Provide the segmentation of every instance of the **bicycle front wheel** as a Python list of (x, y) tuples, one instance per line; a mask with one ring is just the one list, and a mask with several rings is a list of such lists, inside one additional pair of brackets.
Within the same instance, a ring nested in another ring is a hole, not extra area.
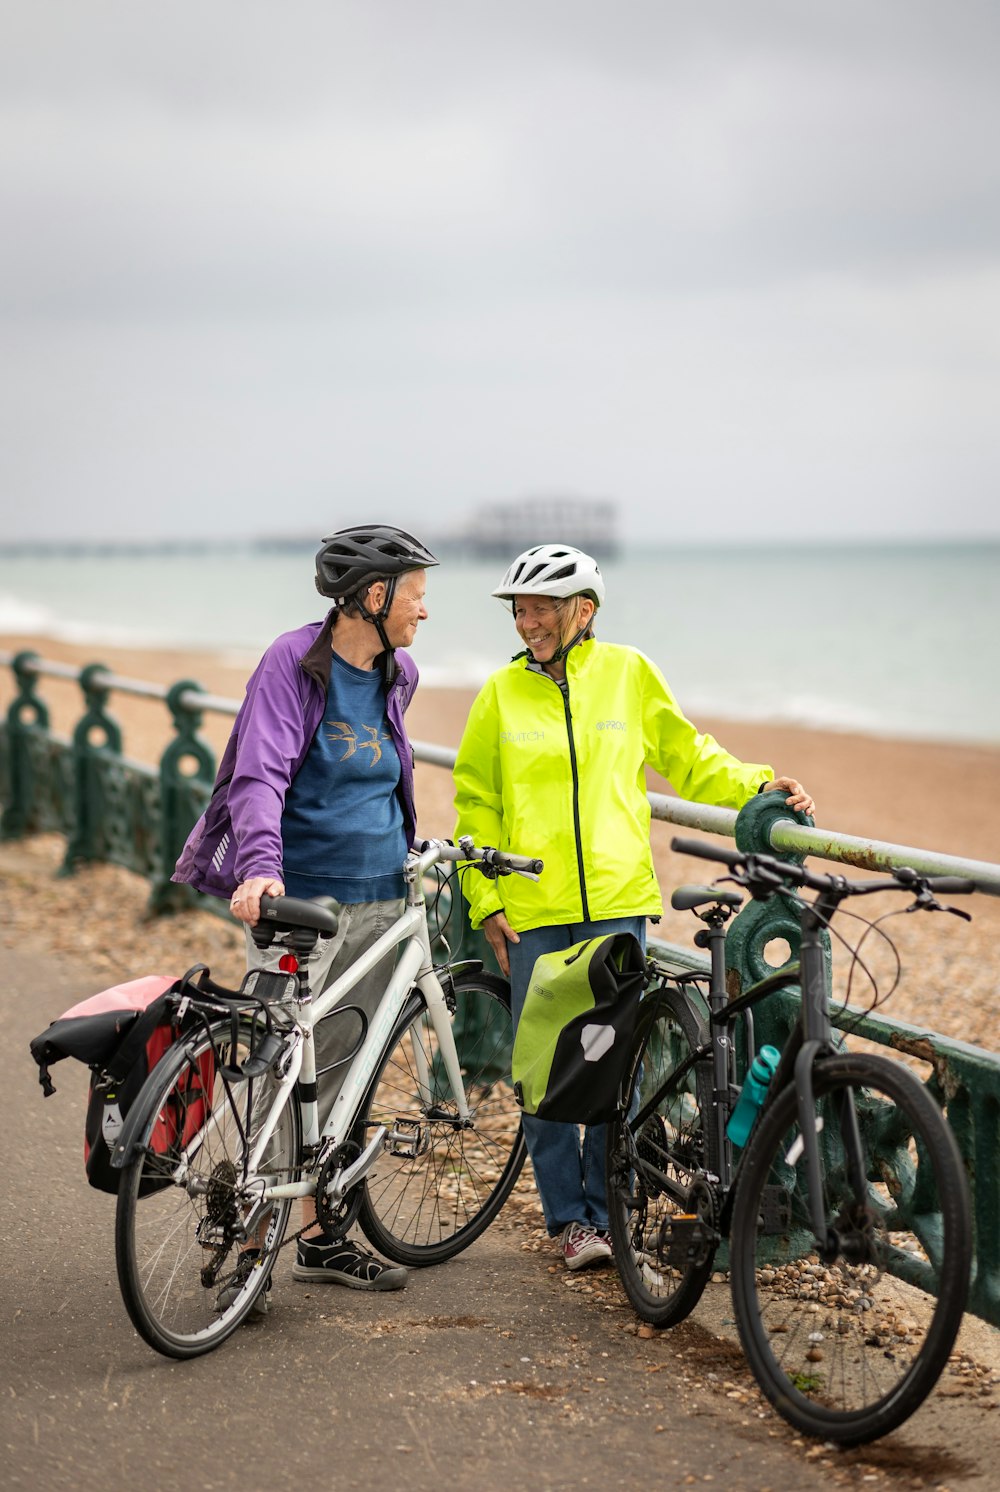
[(379, 1124), (388, 1130), (385, 1150), (366, 1181), (358, 1220), (370, 1243), (391, 1259), (409, 1266), (431, 1265), (454, 1256), (480, 1235), (498, 1213), (523, 1167), (526, 1150), (510, 1075), (512, 1037), (509, 986), (496, 976), (482, 973), (456, 976), (454, 1031), (470, 1113), (468, 1121), (460, 1119), (438, 1049), (438, 1039), (419, 995), (407, 1006), (363, 1111), (360, 1129), (362, 1145)]
[(687, 993), (669, 985), (655, 991), (644, 1001), (618, 1109), (607, 1127), (606, 1169), (609, 1218), (616, 1266), (629, 1299), (642, 1319), (663, 1328), (678, 1323), (696, 1306), (710, 1277), (718, 1238), (714, 1187), (705, 1174), (718, 1175), (711, 1121), (712, 1061), (700, 1054), (707, 1039), (704, 1021)]
[[(258, 1199), (266, 1186), (299, 1179), (302, 1126), (297, 1098), (293, 1092), (282, 1110), (255, 1177), (247, 1178), (248, 1154), (274, 1103), (278, 1085), (271, 1071), (256, 1079), (233, 1082), (220, 1069), (244, 1062), (252, 1049), (250, 1028), (241, 1028), (235, 1049), (229, 1021), (184, 1039), (163, 1058), (137, 1101), (145, 1111), (138, 1145), (122, 1172), (116, 1216), (116, 1256), (120, 1288), (131, 1320), (147, 1343), (165, 1355), (182, 1359), (197, 1356), (219, 1345), (239, 1326), (265, 1292), (292, 1205), (286, 1197), (261, 1210)], [(242, 1255), (249, 1244), (259, 1249), (255, 1268)]]
[[(820, 1060), (813, 1073), (827, 1236), (821, 1252), (812, 1229), (796, 1092), (789, 1086), (764, 1113), (741, 1164), (732, 1223), (731, 1273), (735, 1312), (742, 1344), (758, 1383), (779, 1413), (804, 1433), (848, 1445), (868, 1442), (897, 1427), (924, 1401), (945, 1365), (963, 1316), (971, 1268), (972, 1230), (968, 1187), (958, 1147), (937, 1104), (909, 1070), (883, 1057), (844, 1054)], [(849, 1143), (854, 1128), (860, 1135), (860, 1146)]]

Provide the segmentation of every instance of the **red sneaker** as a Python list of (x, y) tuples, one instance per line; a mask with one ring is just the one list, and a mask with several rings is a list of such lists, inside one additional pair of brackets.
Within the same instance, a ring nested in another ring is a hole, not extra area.
[(610, 1240), (606, 1233), (595, 1229), (587, 1224), (572, 1222), (564, 1228), (560, 1244), (561, 1250), (567, 1269), (578, 1270), (589, 1266), (610, 1263), (614, 1257)]

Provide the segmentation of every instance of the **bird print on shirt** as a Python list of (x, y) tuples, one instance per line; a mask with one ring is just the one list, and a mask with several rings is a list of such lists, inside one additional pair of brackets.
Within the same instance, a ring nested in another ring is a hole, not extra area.
[(339, 760), (343, 761), (354, 755), (356, 751), (368, 749), (372, 751), (370, 766), (377, 764), (382, 758), (382, 742), (391, 739), (388, 734), (380, 734), (380, 727), (365, 725), (361, 728), (369, 734), (370, 740), (359, 740), (355, 731), (349, 723), (341, 721), (328, 721), (328, 738), (334, 741), (342, 741), (346, 749)]

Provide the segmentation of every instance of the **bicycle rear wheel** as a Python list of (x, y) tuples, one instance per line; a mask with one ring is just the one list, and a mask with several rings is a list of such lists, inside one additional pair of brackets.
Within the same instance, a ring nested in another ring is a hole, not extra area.
[[(731, 1272), (735, 1311), (743, 1347), (759, 1385), (786, 1420), (810, 1435), (848, 1445), (871, 1441), (901, 1424), (930, 1393), (948, 1357), (964, 1312), (971, 1266), (972, 1230), (968, 1187), (958, 1147), (939, 1108), (910, 1070), (879, 1056), (836, 1055), (816, 1063), (814, 1079), (826, 1218), (832, 1245), (822, 1258), (812, 1232), (795, 1090), (789, 1086), (764, 1113), (749, 1143), (738, 1177), (732, 1225)], [(860, 1126), (863, 1175), (851, 1179), (845, 1126), (856, 1111)]]
[[(522, 1168), (526, 1150), (510, 1076), (512, 1025), (508, 984), (495, 976), (478, 972), (454, 977), (456, 1007), (454, 1029), (471, 1115), (467, 1123), (460, 1120), (438, 1050), (438, 1042), (420, 995), (406, 1007), (362, 1113), (358, 1142), (364, 1145), (375, 1127), (385, 1125), (389, 1133), (384, 1152), (366, 1181), (358, 1220), (371, 1244), (392, 1260), (411, 1266), (431, 1265), (456, 1255), (484, 1231), (505, 1202)], [(421, 1091), (420, 1071), (427, 1075), (428, 1091)]]
[(644, 1000), (618, 1110), (607, 1126), (606, 1168), (609, 1217), (616, 1266), (630, 1301), (642, 1319), (663, 1328), (685, 1318), (699, 1301), (710, 1276), (717, 1244), (714, 1191), (705, 1178), (706, 1171), (719, 1175), (710, 1118), (712, 1090), (711, 1060), (692, 1056), (706, 1040), (706, 1025), (688, 993), (666, 984)]
[[(292, 1205), (289, 1199), (279, 1200), (253, 1221), (248, 1239), (246, 1226), (263, 1185), (296, 1180), (300, 1174), (301, 1120), (294, 1092), (284, 1106), (252, 1187), (244, 1186), (249, 1149), (269, 1113), (278, 1088), (273, 1073), (239, 1083), (223, 1078), (221, 1065), (243, 1062), (251, 1051), (251, 1029), (242, 1029), (234, 1052), (229, 1021), (183, 1039), (159, 1063), (137, 1102), (144, 1106), (138, 1145), (122, 1173), (116, 1216), (116, 1254), (119, 1283), (128, 1313), (140, 1334), (155, 1350), (174, 1358), (191, 1358), (220, 1345), (243, 1321), (267, 1286)], [(249, 1242), (260, 1248), (257, 1268), (241, 1268), (241, 1249)]]

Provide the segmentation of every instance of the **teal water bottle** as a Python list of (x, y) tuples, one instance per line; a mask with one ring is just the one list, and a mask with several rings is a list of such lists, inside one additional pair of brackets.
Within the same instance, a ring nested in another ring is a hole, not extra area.
[(762, 1106), (769, 1083), (778, 1065), (780, 1053), (774, 1046), (764, 1045), (756, 1054), (748, 1072), (735, 1107), (729, 1119), (726, 1129), (727, 1136), (734, 1145), (741, 1147), (745, 1145), (756, 1116)]

